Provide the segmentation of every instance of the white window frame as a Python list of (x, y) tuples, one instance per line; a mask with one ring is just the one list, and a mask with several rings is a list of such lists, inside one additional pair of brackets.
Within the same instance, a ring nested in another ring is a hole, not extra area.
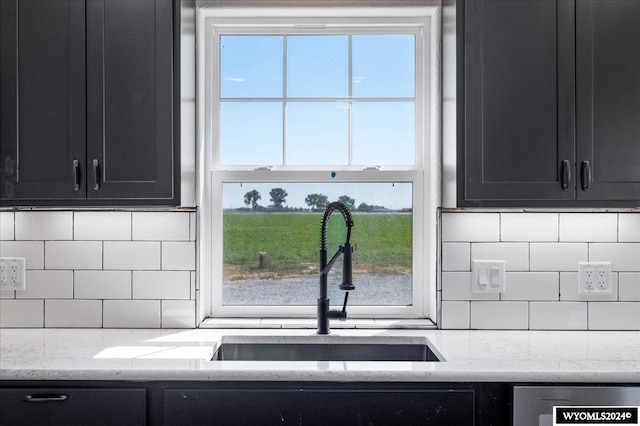
[[(440, 199), (440, 162), (439, 158), (440, 130), (439, 120), (440, 114), (440, 7), (426, 7), (378, 8), (374, 7), (352, 8), (341, 7), (329, 8), (226, 8), (202, 7), (197, 10), (198, 78), (198, 181), (198, 203), (200, 210), (198, 269), (198, 317), (316, 317), (316, 306), (222, 306), (222, 206), (213, 201), (222, 199), (222, 182), (368, 182), (413, 182), (413, 304), (409, 306), (349, 306), (349, 317), (386, 318), (413, 318), (436, 317), (436, 212)], [(250, 166), (222, 166), (214, 160), (214, 154), (219, 148), (212, 117), (217, 117), (219, 96), (213, 89), (219, 80), (218, 69), (214, 64), (218, 54), (214, 38), (222, 34), (249, 33), (259, 27), (260, 33), (316, 34), (320, 28), (324, 34), (377, 34), (381, 31), (395, 30), (416, 35), (416, 164), (411, 166), (385, 166), (377, 168), (358, 166), (273, 166), (268, 170), (257, 170)], [(337, 178), (329, 175), (328, 168), (339, 173)]]

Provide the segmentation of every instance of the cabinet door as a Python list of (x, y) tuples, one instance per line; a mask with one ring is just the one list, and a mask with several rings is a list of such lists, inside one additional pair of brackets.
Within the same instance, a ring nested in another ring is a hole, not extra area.
[(87, 389), (65, 388), (26, 388), (24, 389), (0, 389), (0, 425), (28, 425), (32, 426), (43, 425), (112, 425), (116, 426), (129, 425), (146, 425), (146, 389)]
[(458, 170), (465, 178), (459, 178), (459, 204), (464, 205), (509, 205), (508, 200), (569, 200), (575, 198), (574, 164), (575, 160), (574, 49), (574, 5), (572, 1), (556, 0), (504, 1), (500, 0), (466, 0), (464, 4), (464, 30), (463, 55), (458, 54), (459, 66), (459, 79), (463, 79), (464, 87), (458, 90), (464, 94), (464, 105), (458, 120), (464, 120), (463, 127), (459, 127), (459, 155)]
[(632, 0), (605, 0), (597, 1), (576, 1), (577, 118), (578, 166), (584, 168), (578, 192), (578, 198), (588, 200), (640, 200), (640, 2)]
[(296, 389), (272, 389), (166, 390), (164, 394), (164, 425), (198, 424), (235, 425), (395, 425), (475, 425), (474, 401), (475, 395), (473, 389), (393, 390), (383, 387), (376, 389), (350, 389), (336, 384), (333, 388), (313, 389), (300, 386)]
[(172, 0), (131, 1), (127, 0), (87, 0), (87, 119), (88, 131), (87, 160), (91, 167), (87, 194), (88, 198), (104, 199), (163, 200), (178, 200), (174, 177), (179, 167), (177, 139), (174, 135), (178, 121), (174, 116), (174, 92), (173, 51), (174, 33)]
[(85, 156), (85, 4), (79, 1), (2, 0), (0, 4), (0, 137), (0, 197), (4, 205), (19, 200), (84, 199), (85, 187), (82, 179), (86, 171)]

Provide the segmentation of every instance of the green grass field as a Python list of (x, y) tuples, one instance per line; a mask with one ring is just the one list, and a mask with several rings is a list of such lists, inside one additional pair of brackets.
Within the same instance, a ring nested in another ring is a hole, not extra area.
[[(224, 251), (225, 279), (241, 279), (257, 273), (270, 273), (277, 276), (318, 272), (318, 259), (321, 213), (246, 213), (224, 212)], [(397, 273), (410, 273), (412, 258), (412, 214), (361, 214), (355, 213), (351, 239), (351, 244), (358, 244), (353, 259), (354, 272)], [(329, 257), (338, 249), (339, 244), (344, 242), (346, 230), (342, 216), (335, 212), (330, 218), (327, 231), (327, 241)], [(258, 252), (266, 252), (267, 268), (260, 270), (258, 266)]]

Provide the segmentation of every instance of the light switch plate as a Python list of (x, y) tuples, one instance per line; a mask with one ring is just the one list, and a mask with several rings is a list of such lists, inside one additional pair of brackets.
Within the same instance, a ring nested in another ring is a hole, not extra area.
[(0, 257), (0, 290), (26, 290), (25, 281), (25, 273), (26, 259), (24, 258), (10, 257)]
[(471, 289), (473, 293), (501, 293), (506, 291), (505, 269), (506, 263), (504, 260), (472, 260), (472, 278)]

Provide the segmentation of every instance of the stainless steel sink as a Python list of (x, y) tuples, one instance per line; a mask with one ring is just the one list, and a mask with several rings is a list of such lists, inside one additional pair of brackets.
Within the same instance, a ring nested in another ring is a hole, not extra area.
[(349, 336), (336, 336), (332, 335), (324, 336), (317, 335), (313, 336), (224, 336), (221, 341), (213, 356), (212, 361), (404, 361), (433, 362), (444, 361), (442, 355), (432, 346), (430, 341), (424, 337), (386, 336), (359, 337)]

